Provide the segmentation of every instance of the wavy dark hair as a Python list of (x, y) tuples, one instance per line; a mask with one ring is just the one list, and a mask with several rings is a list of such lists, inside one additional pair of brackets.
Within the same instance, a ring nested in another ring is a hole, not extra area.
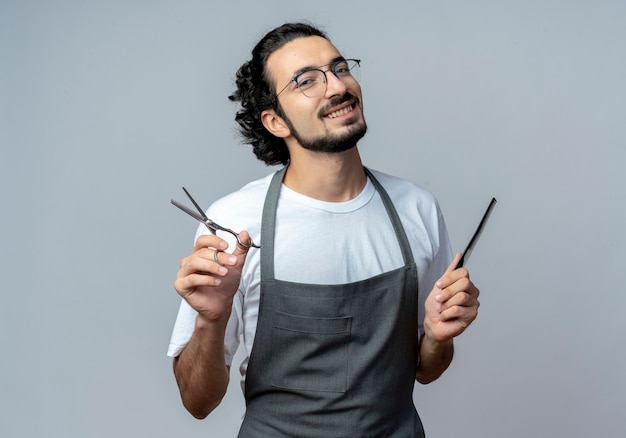
[(325, 33), (308, 23), (304, 22), (287, 23), (268, 32), (257, 44), (252, 51), (252, 58), (241, 66), (236, 74), (236, 90), (228, 97), (231, 101), (241, 103), (235, 118), (239, 125), (239, 131), (245, 142), (251, 144), (256, 157), (268, 165), (287, 164), (289, 160), (289, 153), (283, 139), (275, 136), (265, 129), (261, 121), (261, 112), (268, 109), (274, 109), (279, 115), (284, 116), (276, 97), (276, 91), (269, 73), (266, 69), (266, 63), (269, 56), (274, 52), (293, 40), (304, 37), (317, 36), (330, 40)]

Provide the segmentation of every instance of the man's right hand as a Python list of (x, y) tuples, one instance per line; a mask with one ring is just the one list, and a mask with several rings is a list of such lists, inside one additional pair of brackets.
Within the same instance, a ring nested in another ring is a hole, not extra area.
[[(177, 292), (198, 312), (198, 316), (210, 323), (227, 320), (230, 315), (233, 297), (237, 291), (248, 250), (238, 244), (232, 253), (225, 252), (228, 248), (228, 243), (217, 235), (201, 235), (197, 240), (192, 253), (181, 260), (174, 286)], [(243, 242), (249, 241), (249, 234), (243, 230), (240, 235)]]

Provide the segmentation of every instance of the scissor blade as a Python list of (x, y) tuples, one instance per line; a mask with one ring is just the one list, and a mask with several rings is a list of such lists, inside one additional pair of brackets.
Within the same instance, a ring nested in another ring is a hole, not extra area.
[(207, 221), (209, 220), (204, 211), (197, 203), (194, 199), (186, 189), (187, 188), (183, 187), (182, 188), (190, 200), (196, 208), (198, 212), (203, 219), (203, 221)]
[(171, 198), (171, 203), (192, 217), (202, 223), (206, 225), (204, 218), (199, 215), (199, 214), (185, 206), (172, 199)]

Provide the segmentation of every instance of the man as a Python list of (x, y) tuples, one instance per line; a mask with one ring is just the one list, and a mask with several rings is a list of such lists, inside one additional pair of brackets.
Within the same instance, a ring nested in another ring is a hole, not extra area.
[(251, 59), (237, 71), (237, 91), (229, 98), (242, 104), (236, 119), (258, 158), (269, 164), (284, 164), (283, 169), (217, 201), (208, 211), (209, 218), (238, 230), (244, 242), (261, 240), (262, 249), (249, 249), (200, 229), (192, 254), (182, 260), (174, 287), (183, 298), (169, 352), (174, 358), (174, 370), (184, 405), (196, 418), (204, 418), (219, 404), (227, 389), (231, 362), (242, 335), (247, 358), (241, 366), (247, 409), (239, 437), (420, 437), (425, 436), (411, 397), (415, 381), (426, 384), (438, 378), (452, 362), (454, 340), (477, 316), (479, 292), (464, 269), (454, 269), (460, 255), (452, 256), (444, 222), (434, 197), (416, 185), (363, 167), (356, 144), (366, 132), (361, 89), (356, 77), (361, 61), (345, 59), (322, 32), (308, 24), (292, 23), (272, 30), (254, 48)]

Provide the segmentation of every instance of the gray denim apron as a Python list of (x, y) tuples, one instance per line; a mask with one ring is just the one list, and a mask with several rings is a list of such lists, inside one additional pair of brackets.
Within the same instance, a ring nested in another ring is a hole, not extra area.
[[(242, 438), (323, 438), (340, 437), (353, 438), (424, 437), (422, 425), (412, 400), (418, 354), (417, 309), (417, 271), (406, 234), (395, 209), (385, 190), (366, 168), (367, 174), (383, 200), (401, 248), (405, 266), (368, 279), (348, 284), (327, 285), (305, 284), (276, 280), (274, 276), (274, 228), (277, 203), (285, 168), (275, 174), (268, 190), (262, 218), (261, 287), (257, 328), (245, 381), (246, 414), (238, 436)], [(357, 253), (346, 257), (359, 257)]]

